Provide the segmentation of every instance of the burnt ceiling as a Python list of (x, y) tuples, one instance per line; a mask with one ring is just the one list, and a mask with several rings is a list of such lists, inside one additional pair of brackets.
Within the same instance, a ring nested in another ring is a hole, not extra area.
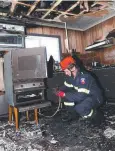
[[(70, 27), (74, 29), (85, 30), (89, 28), (97, 23), (101, 22), (115, 16), (115, 10), (114, 1), (99, 1), (101, 0), (96, 1), (92, 1), (84, 0), (85, 1), (77, 0), (70, 1), (62, 0), (48, 0), (50, 1), (44, 0), (1, 0), (0, 3), (0, 18), (4, 21), (12, 20), (24, 22), (24, 23), (28, 22), (32, 22), (37, 24), (37, 22), (41, 21), (41, 24), (44, 23), (48, 25), (57, 23), (57, 25), (61, 26), (61, 23), (65, 23), (65, 21), (68, 25), (68, 27)], [(85, 27), (84, 25), (85, 22)]]

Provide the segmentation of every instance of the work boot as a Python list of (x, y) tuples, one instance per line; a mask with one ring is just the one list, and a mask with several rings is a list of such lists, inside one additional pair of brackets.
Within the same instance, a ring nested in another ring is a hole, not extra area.
[(91, 124), (93, 124), (95, 126), (100, 126), (104, 120), (105, 119), (104, 116), (103, 112), (99, 110), (94, 110), (94, 112), (92, 116), (91, 117)]
[(104, 116), (103, 112), (102, 112), (99, 110), (93, 110), (93, 114), (89, 117), (85, 118), (83, 116), (80, 120), (80, 122), (82, 123), (81, 126), (83, 124), (84, 126), (85, 124), (88, 125), (92, 126), (90, 125), (94, 126), (98, 126), (99, 127), (102, 123), (104, 120)]

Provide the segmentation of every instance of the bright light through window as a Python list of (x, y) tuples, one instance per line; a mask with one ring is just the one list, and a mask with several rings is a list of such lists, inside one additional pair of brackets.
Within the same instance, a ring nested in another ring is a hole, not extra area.
[(54, 60), (60, 62), (60, 51), (59, 38), (57, 37), (51, 37), (37, 36), (27, 36), (25, 39), (25, 47), (28, 48), (40, 47), (44, 46), (46, 47), (47, 55), (47, 62), (52, 54), (52, 57), (53, 55)]

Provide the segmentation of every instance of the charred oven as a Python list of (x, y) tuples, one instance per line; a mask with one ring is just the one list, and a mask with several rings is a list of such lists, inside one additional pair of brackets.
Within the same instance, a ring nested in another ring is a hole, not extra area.
[(5, 87), (5, 95), (6, 99), (11, 106), (17, 106), (30, 105), (36, 103), (42, 104), (42, 103), (46, 102), (44, 95), (45, 86), (44, 83), (44, 78), (47, 78), (47, 71), (46, 56), (46, 52), (45, 47), (39, 47), (39, 48), (19, 49), (12, 50), (5, 54), (4, 59), (4, 67)]

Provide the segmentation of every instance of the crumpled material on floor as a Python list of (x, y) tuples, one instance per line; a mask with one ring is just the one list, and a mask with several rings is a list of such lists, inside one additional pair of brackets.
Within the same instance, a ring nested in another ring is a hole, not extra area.
[[(20, 123), (20, 128), (18, 132), (15, 131), (15, 125), (13, 124), (9, 124), (7, 120), (3, 121), (0, 121), (0, 151), (110, 151), (108, 150), (114, 151), (115, 145), (115, 126), (114, 122), (115, 110), (113, 106), (106, 106), (103, 110), (105, 114), (105, 121), (98, 127), (93, 126), (88, 123), (81, 120), (76, 120), (69, 122), (64, 122), (61, 120), (61, 116), (63, 113), (63, 111), (58, 113), (52, 118), (47, 118), (40, 116), (39, 124), (37, 127), (34, 121), (26, 121), (25, 117)], [(50, 111), (46, 111), (46, 115), (48, 115)]]

